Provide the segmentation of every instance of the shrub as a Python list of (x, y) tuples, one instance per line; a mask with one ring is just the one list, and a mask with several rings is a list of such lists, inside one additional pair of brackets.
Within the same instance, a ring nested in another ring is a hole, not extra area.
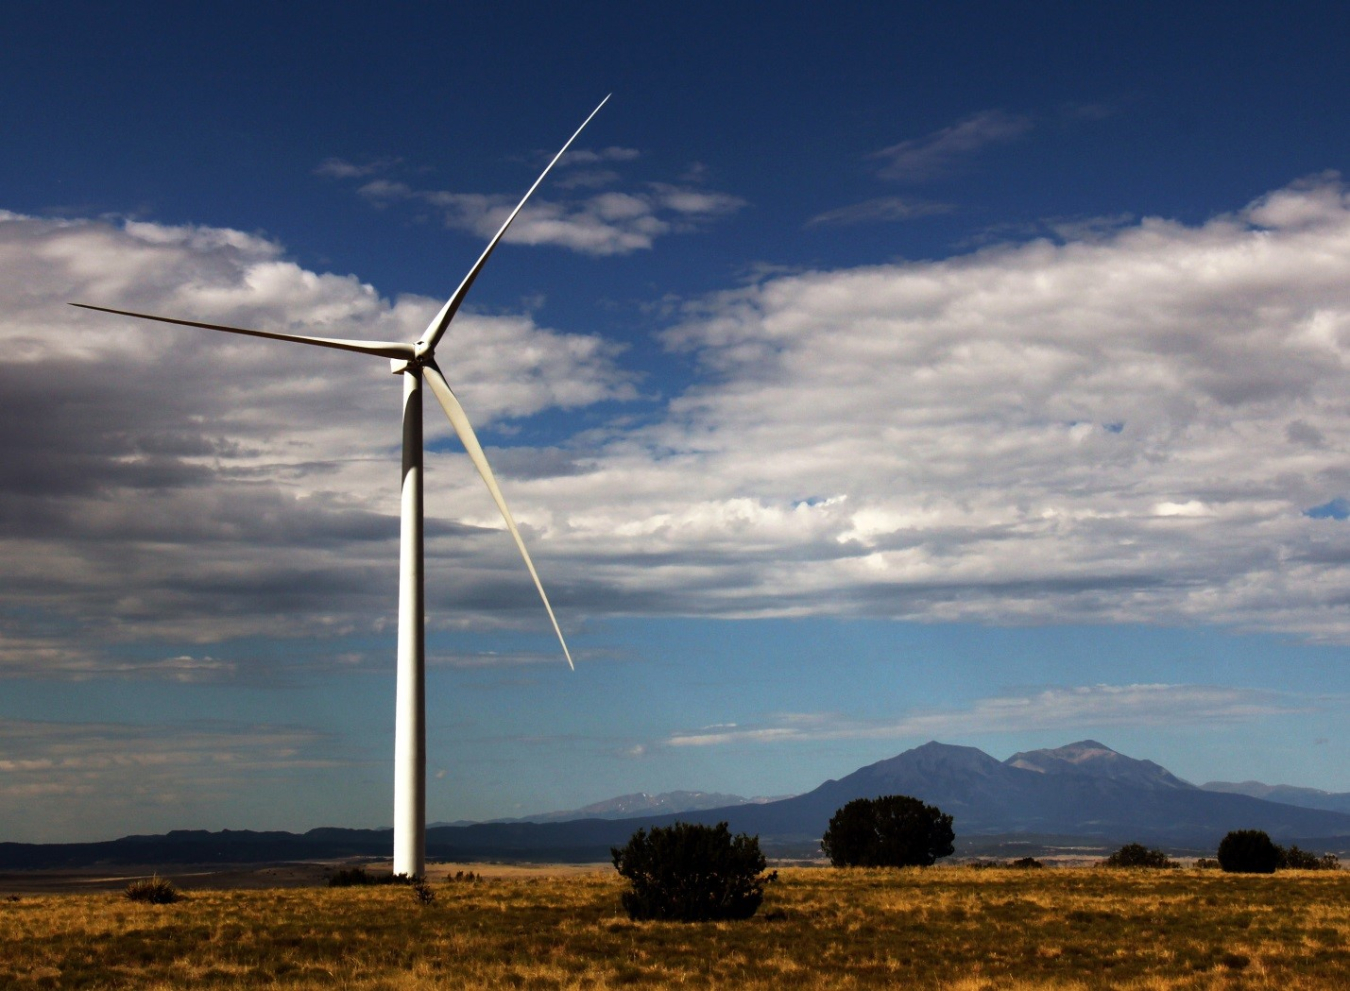
[(1044, 867), (1043, 863), (1033, 857), (1025, 857), (1012, 861), (1007, 867), (1018, 869), (1040, 869)]
[(1236, 830), (1228, 833), (1219, 844), (1217, 858), (1222, 869), (1226, 872), (1249, 873), (1274, 873), (1280, 863), (1282, 852), (1270, 839), (1266, 832), (1259, 830)]
[(1195, 867), (1199, 869), (1218, 869), (1220, 866), (1218, 859), (1208, 858), (1198, 858), (1195, 862)]
[(411, 888), (415, 901), (420, 905), (426, 906), (434, 903), (436, 899), (435, 892), (424, 876), (418, 876), (412, 877)]
[(1123, 846), (1112, 854), (1103, 862), (1103, 866), (1123, 868), (1179, 868), (1179, 863), (1171, 859), (1160, 849), (1149, 849), (1138, 843), (1131, 843)]
[(177, 902), (185, 897), (182, 893), (170, 880), (160, 878), (156, 875), (149, 878), (142, 878), (131, 882), (125, 890), (125, 897), (129, 900), (154, 904), (167, 904)]
[(750, 918), (761, 904), (764, 885), (777, 877), (776, 873), (762, 875), (767, 863), (756, 838), (741, 834), (732, 837), (725, 821), (715, 827), (678, 822), (670, 826), (637, 830), (624, 848), (610, 848), (615, 868), (632, 886), (622, 897), (622, 903), (630, 918), (693, 921)]
[(1329, 853), (1319, 856), (1310, 852), (1302, 850), (1295, 845), (1291, 845), (1288, 849), (1280, 848), (1280, 860), (1278, 866), (1282, 868), (1304, 870), (1332, 870), (1339, 869), (1339, 861), (1337, 855)]
[(331, 876), (328, 881), (328, 887), (362, 886), (376, 883), (363, 867), (354, 867), (346, 869), (340, 869)]
[(937, 858), (952, 855), (954, 835), (951, 816), (910, 796), (893, 795), (869, 799), (855, 799), (835, 812), (821, 841), (821, 848), (834, 866), (889, 867), (930, 866)]
[(411, 884), (416, 880), (405, 874), (368, 873), (365, 868), (359, 866), (336, 871), (328, 880), (328, 886), (335, 887), (399, 884)]

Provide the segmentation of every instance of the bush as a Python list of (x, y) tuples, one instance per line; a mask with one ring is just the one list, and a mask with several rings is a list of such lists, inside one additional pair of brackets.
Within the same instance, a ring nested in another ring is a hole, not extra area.
[(185, 897), (170, 880), (160, 878), (156, 875), (150, 878), (142, 878), (131, 882), (124, 891), (126, 899), (154, 904), (167, 904), (177, 902)]
[(364, 867), (357, 867), (338, 870), (328, 879), (328, 886), (335, 887), (399, 884), (413, 884), (416, 879), (404, 874), (368, 873)]
[(1310, 852), (1302, 850), (1294, 844), (1286, 849), (1280, 848), (1281, 857), (1278, 866), (1282, 868), (1304, 870), (1334, 870), (1339, 869), (1339, 861), (1336, 855), (1330, 853), (1319, 856)]
[(1172, 860), (1160, 849), (1149, 849), (1138, 843), (1131, 843), (1123, 846), (1112, 854), (1103, 862), (1103, 866), (1121, 868), (1175, 868), (1180, 866), (1178, 862)]
[(1221, 867), (1225, 872), (1248, 873), (1274, 873), (1280, 864), (1283, 851), (1271, 841), (1267, 833), (1260, 830), (1239, 830), (1229, 832), (1218, 845), (1217, 858)]
[(1218, 859), (1208, 858), (1200, 858), (1195, 861), (1194, 866), (1199, 869), (1218, 869), (1220, 866)]
[(937, 859), (953, 854), (952, 816), (909, 796), (893, 795), (870, 799), (859, 799), (849, 802), (834, 814), (821, 841), (821, 848), (834, 866), (888, 867), (929, 866)]
[(732, 837), (725, 821), (715, 827), (678, 822), (671, 826), (637, 830), (624, 848), (610, 848), (615, 868), (632, 886), (622, 897), (622, 903), (630, 918), (689, 921), (751, 918), (762, 902), (764, 885), (777, 877), (776, 872), (763, 876), (766, 863), (757, 838), (742, 834)]
[(376, 883), (362, 866), (345, 869), (340, 869), (331, 876), (328, 881), (328, 887), (362, 886)]
[(1045, 865), (1034, 857), (1025, 857), (1013, 861), (1007, 865), (1009, 868), (1020, 869), (1042, 869)]
[(414, 899), (419, 905), (427, 906), (434, 903), (436, 899), (435, 892), (424, 876), (415, 876), (411, 881), (411, 887)]

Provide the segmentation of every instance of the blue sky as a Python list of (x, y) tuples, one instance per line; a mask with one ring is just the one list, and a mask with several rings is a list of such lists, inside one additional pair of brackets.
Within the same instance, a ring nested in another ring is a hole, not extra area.
[(545, 161), (606, 92), (615, 94), (512, 228), (438, 354), (488, 449), (579, 662), (568, 673), (530, 583), (466, 459), (428, 407), (429, 817), (448, 821), (573, 807), (625, 792), (688, 789), (787, 795), (934, 738), (1009, 754), (1091, 737), (1196, 781), (1248, 778), (1350, 791), (1350, 520), (1350, 204), (1345, 11), (1338, 5), (907, 4), (847, 13), (815, 4), (683, 5), (661, 13), (608, 4), (431, 11), (412, 5), (17, 5), (0, 44), (0, 669), (0, 840), (86, 839), (169, 829), (387, 825), (391, 809), (398, 387), (381, 362), (121, 320), (66, 308), (70, 300), (330, 336), (413, 340)]

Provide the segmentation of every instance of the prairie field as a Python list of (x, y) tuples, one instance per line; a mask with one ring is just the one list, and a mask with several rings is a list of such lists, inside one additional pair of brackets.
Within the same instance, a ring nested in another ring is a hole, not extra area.
[(46, 988), (380, 989), (465, 988), (556, 989), (668, 988), (825, 989), (909, 988), (978, 991), (985, 989), (1350, 989), (1350, 871), (1284, 872), (1269, 876), (1229, 875), (1213, 870), (993, 869), (952, 866), (901, 870), (782, 869), (757, 916), (747, 921), (698, 924), (631, 922), (618, 906), (623, 881), (610, 870), (536, 876), (513, 874), (434, 883), (435, 903), (421, 906), (406, 886), (189, 891), (184, 901), (165, 905), (139, 904), (111, 892), (4, 896), (0, 901), (0, 986), (10, 991)]

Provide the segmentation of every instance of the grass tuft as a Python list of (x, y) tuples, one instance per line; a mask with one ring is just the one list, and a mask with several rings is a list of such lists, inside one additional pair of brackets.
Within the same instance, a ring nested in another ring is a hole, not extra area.
[(124, 897), (132, 901), (153, 904), (169, 904), (183, 900), (186, 896), (169, 880), (155, 875), (150, 878), (143, 878), (132, 881), (124, 891)]

